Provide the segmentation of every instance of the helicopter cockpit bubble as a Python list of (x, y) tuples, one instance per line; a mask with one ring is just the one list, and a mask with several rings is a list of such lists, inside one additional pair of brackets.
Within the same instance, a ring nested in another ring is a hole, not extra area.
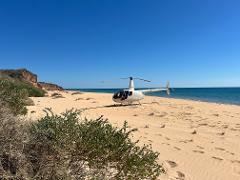
[(126, 91), (123, 90), (121, 91), (120, 91), (116, 93), (113, 95), (113, 99), (120, 99), (124, 100), (128, 98), (128, 96), (131, 96), (133, 94), (132, 91), (128, 91), (124, 90)]
[(122, 97), (124, 93), (124, 91), (119, 91), (113, 95), (113, 99), (118, 99), (122, 98)]

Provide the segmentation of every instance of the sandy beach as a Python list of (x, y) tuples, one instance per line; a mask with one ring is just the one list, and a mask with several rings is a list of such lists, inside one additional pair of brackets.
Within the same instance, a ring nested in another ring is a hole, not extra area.
[(43, 109), (47, 107), (52, 109), (53, 113), (60, 113), (72, 108), (81, 109), (85, 109), (82, 114), (82, 118), (86, 117), (94, 119), (102, 115), (110, 121), (114, 126), (121, 127), (126, 120), (131, 128), (136, 128), (139, 130), (133, 135), (133, 140), (140, 139), (140, 143), (152, 144), (153, 150), (160, 152), (159, 163), (162, 163), (167, 172), (166, 175), (162, 175), (160, 179), (175, 179), (198, 180), (236, 180), (240, 179), (240, 106), (211, 103), (167, 98), (153, 97), (148, 96), (142, 101), (142, 105), (124, 106), (114, 106), (111, 94), (91, 93), (74, 94), (69, 90), (64, 92), (58, 92), (64, 97), (56, 98), (50, 96), (55, 92), (49, 92), (47, 97), (32, 98), (36, 106), (28, 106), (29, 112), (28, 117), (33, 120), (44, 115)]

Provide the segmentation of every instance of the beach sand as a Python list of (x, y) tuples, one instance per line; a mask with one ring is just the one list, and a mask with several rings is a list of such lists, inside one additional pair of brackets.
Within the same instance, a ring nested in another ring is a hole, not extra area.
[(63, 98), (54, 98), (50, 95), (54, 92), (49, 92), (49, 97), (33, 98), (35, 106), (28, 106), (29, 112), (28, 117), (33, 120), (44, 115), (43, 109), (47, 107), (52, 108), (53, 113), (59, 113), (63, 112), (67, 109), (76, 108), (78, 109), (87, 108), (82, 114), (83, 119), (85, 117), (94, 119), (102, 115), (110, 121), (114, 126), (121, 127), (126, 120), (131, 128), (136, 128), (139, 130), (133, 135), (133, 140), (140, 139), (140, 144), (152, 144), (153, 150), (160, 152), (159, 163), (162, 163), (167, 172), (166, 175), (162, 175), (160, 179), (178, 179), (201, 180), (240, 180), (240, 106), (230, 105), (175, 99), (146, 96), (141, 105), (125, 106), (113, 106), (112, 95), (110, 94), (93, 93), (71, 94), (74, 92), (68, 91), (67, 92), (57, 92), (62, 94)]

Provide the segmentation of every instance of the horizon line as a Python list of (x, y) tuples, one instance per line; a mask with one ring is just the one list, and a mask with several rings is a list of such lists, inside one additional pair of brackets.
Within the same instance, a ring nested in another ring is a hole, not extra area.
[[(198, 89), (203, 88), (201, 89), (208, 88), (240, 88), (240, 86), (213, 86), (211, 87), (210, 85), (209, 87), (170, 87), (170, 89), (193, 89), (197, 88), (196, 89), (200, 88)], [(127, 87), (118, 87), (120, 88), (116, 87), (112, 88), (112, 87), (96, 88), (98, 87), (91, 88), (86, 87), (82, 88), (63, 88), (66, 90), (82, 89), (127, 89)], [(134, 89), (147, 89), (162, 88), (166, 88), (164, 87), (138, 87)]]

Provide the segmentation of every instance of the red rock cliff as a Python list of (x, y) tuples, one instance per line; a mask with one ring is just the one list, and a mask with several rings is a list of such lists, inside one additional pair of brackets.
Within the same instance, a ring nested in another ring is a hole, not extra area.
[(37, 75), (33, 73), (26, 69), (15, 69), (17, 70), (11, 69), (8, 69), (4, 70), (0, 70), (0, 75), (3, 74), (1, 75), (7, 76), (13, 79), (24, 82), (30, 84), (31, 84), (36, 87), (41, 89), (50, 90), (63, 90), (63, 88), (55, 84), (42, 82), (38, 82)]

